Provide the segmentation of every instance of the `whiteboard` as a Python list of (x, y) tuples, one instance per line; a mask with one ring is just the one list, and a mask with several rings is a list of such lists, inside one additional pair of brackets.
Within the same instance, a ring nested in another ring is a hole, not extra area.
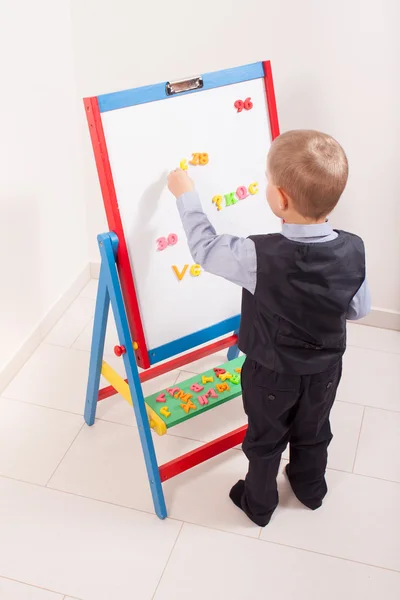
[[(217, 232), (243, 236), (280, 231), (280, 222), (272, 213), (266, 202), (266, 158), (271, 142), (271, 136), (264, 78), (253, 80), (109, 111), (101, 115), (117, 199), (132, 269), (147, 346), (150, 350), (218, 323), (240, 313), (241, 289), (236, 285), (202, 271), (200, 276), (192, 276), (189, 269), (193, 264), (174, 199), (166, 187), (167, 174), (185, 159), (189, 162), (193, 153), (209, 153), (208, 165), (189, 166), (189, 175), (193, 178), (204, 209)], [(248, 186), (255, 181), (258, 185), (258, 192), (228, 207), (222, 201), (222, 210), (218, 211), (212, 197), (233, 192), (240, 186)], [(172, 233), (178, 235), (178, 242), (158, 252), (156, 239)], [(237, 112), (233, 103), (251, 96), (253, 109)], [(181, 273), (186, 264), (190, 266), (180, 281), (172, 269), (174, 264)]]

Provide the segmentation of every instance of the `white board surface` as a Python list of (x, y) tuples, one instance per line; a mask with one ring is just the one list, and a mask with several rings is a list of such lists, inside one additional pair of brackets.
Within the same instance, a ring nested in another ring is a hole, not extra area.
[[(217, 231), (245, 237), (252, 234), (276, 232), (280, 227), (279, 221), (271, 212), (266, 202), (266, 156), (271, 143), (269, 120), (263, 78), (103, 113), (102, 119), (119, 207), (131, 263), (147, 345), (149, 350), (220, 322), (240, 313), (241, 289), (233, 284), (202, 271), (200, 276), (194, 278), (188, 270), (194, 263), (190, 255), (174, 198), (166, 188), (167, 172), (179, 166), (181, 159), (190, 160), (193, 153), (209, 153), (209, 163), (204, 166), (189, 166), (189, 174), (193, 178), (204, 209)], [(227, 207), (224, 200), (219, 212), (211, 200), (214, 196), (236, 191), (239, 186), (248, 186), (253, 182), (258, 182), (258, 193)], [(156, 239), (167, 236), (174, 232), (178, 237), (178, 243), (158, 252)], [(251, 97), (253, 109), (238, 113), (234, 107), (235, 100)], [(180, 282), (171, 267), (175, 265), (181, 272), (185, 264), (190, 265)]]

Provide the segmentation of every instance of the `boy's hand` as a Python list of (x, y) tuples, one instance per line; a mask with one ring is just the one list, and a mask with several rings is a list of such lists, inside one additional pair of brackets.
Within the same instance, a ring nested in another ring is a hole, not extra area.
[(176, 169), (169, 174), (168, 179), (168, 188), (171, 193), (177, 198), (186, 192), (194, 191), (194, 184), (191, 178), (187, 175), (186, 171), (180, 169)]

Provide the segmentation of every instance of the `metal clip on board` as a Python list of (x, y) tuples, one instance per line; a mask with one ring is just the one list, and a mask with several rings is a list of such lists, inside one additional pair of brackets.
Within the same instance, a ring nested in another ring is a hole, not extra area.
[(199, 89), (203, 88), (203, 80), (201, 76), (196, 77), (184, 80), (169, 82), (166, 83), (166, 94), (169, 96), (188, 91)]

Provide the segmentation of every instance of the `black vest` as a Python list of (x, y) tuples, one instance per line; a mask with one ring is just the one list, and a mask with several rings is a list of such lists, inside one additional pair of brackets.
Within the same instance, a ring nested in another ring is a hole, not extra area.
[(272, 370), (289, 374), (310, 375), (324, 371), (339, 361), (346, 348), (346, 315), (351, 301), (365, 280), (365, 258), (363, 242), (358, 236), (338, 230), (338, 237), (333, 241), (314, 243), (303, 243), (292, 241), (279, 234), (252, 236), (256, 248), (257, 260), (257, 283), (254, 295), (243, 289), (241, 322), (239, 340), (239, 349), (250, 358)]

